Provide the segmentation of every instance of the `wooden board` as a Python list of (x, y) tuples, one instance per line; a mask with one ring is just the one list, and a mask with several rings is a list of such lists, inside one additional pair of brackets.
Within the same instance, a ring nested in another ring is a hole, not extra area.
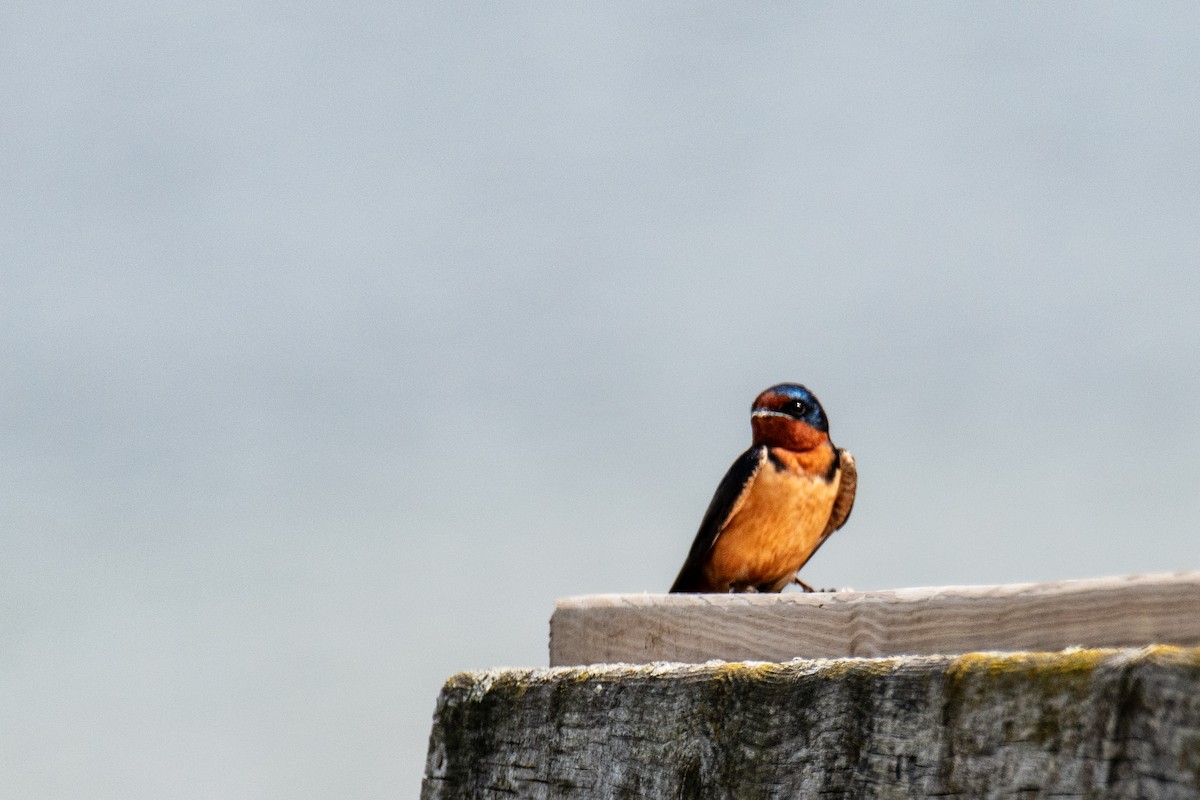
[(797, 658), (965, 653), (975, 651), (1053, 651), (1072, 646), (1125, 647), (1153, 644), (1200, 645), (1200, 571), (1025, 584), (933, 587), (866, 592), (700, 595), (599, 595), (559, 599), (550, 624), (550, 665), (666, 661), (698, 663), (713, 659), (781, 661)]
[(1200, 649), (1154, 647), (1134, 650), (1075, 650), (1051, 654), (987, 654), (698, 665), (664, 664), (497, 670), (456, 675), (447, 682), (436, 705), (421, 800), (500, 798), (603, 800), (613, 798), (861, 798), (867, 800), (938, 797), (971, 798), (1057, 798), (1194, 800), (1200, 796)]

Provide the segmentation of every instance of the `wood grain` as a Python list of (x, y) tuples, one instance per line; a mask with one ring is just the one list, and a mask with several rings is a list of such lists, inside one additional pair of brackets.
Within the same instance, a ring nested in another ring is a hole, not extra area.
[(1200, 645), (1200, 572), (1181, 572), (1025, 584), (931, 587), (868, 592), (701, 595), (599, 595), (559, 599), (550, 624), (550, 665), (667, 661), (698, 663), (713, 659), (783, 661), (795, 658), (947, 654), (981, 651), (1052, 651), (1070, 647), (1127, 647), (1151, 644)]
[(1200, 795), (1200, 649), (1155, 647), (1135, 650), (1079, 650), (1050, 654), (989, 654), (700, 665), (667, 664), (500, 670), (455, 675), (446, 684), (437, 703), (421, 797), (425, 800), (514, 797), (577, 800), (624, 798), (853, 798), (891, 800), (926, 797), (1196, 800)]

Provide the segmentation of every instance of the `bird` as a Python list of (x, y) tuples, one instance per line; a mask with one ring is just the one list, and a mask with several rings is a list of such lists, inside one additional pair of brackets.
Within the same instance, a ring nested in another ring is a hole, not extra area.
[(854, 503), (858, 479), (853, 454), (832, 444), (825, 410), (810, 390), (797, 383), (780, 383), (761, 392), (751, 406), (752, 446), (734, 461), (714, 493), (686, 559), (670, 591), (675, 593), (779, 592), (794, 581), (806, 591), (814, 591), (796, 575), (831, 534), (846, 523)]

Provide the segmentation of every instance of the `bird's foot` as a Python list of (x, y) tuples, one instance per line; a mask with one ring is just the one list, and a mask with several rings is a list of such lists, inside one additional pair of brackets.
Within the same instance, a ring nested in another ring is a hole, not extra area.
[(803, 581), (798, 576), (793, 579), (793, 582), (799, 585), (803, 592), (808, 593), (828, 593), (837, 592), (836, 588), (825, 588), (815, 589), (810, 585)]

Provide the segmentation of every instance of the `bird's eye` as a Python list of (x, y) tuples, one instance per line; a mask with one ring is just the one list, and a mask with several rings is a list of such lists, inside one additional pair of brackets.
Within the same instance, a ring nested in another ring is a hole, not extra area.
[(808, 411), (808, 407), (804, 401), (796, 400), (791, 403), (793, 413), (794, 412), (797, 416), (804, 416)]

